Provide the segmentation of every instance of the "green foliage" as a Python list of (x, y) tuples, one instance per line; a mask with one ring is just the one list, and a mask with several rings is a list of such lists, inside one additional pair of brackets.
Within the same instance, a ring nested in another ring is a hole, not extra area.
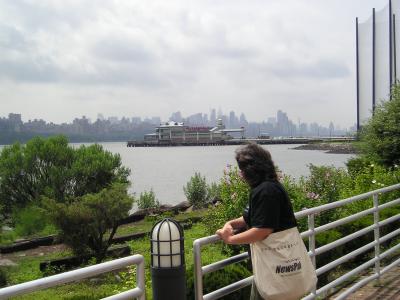
[(40, 232), (44, 230), (49, 225), (50, 221), (46, 210), (40, 207), (34, 205), (30, 205), (14, 213), (15, 227), (15, 233), (19, 236), (31, 236)]
[(127, 184), (114, 184), (109, 188), (101, 190), (99, 193), (85, 195), (76, 199), (70, 203), (58, 203), (54, 200), (46, 199), (46, 206), (54, 223), (61, 232), (62, 240), (73, 249), (74, 253), (78, 255), (90, 254), (94, 254), (97, 262), (101, 262), (105, 257), (106, 252), (119, 225), (119, 221), (128, 215), (128, 212), (132, 205), (133, 200), (127, 193)]
[(0, 267), (0, 288), (3, 287), (7, 286), (7, 273), (5, 269), (6, 268)]
[(19, 209), (30, 204), (39, 204), (41, 197), (44, 196), (60, 202), (67, 202), (76, 197), (82, 196), (88, 193), (95, 193), (115, 182), (127, 183), (130, 170), (122, 166), (120, 156), (104, 150), (100, 145), (82, 146), (76, 149), (68, 145), (68, 140), (62, 135), (45, 139), (38, 137), (31, 140), (24, 146), (18, 143), (4, 147), (0, 154), (0, 204), (3, 208), (3, 214), (8, 215), (15, 209)]
[[(203, 279), (203, 284), (204, 288), (203, 293), (206, 294), (228, 285), (238, 281), (246, 278), (252, 275), (250, 271), (249, 271), (244, 264), (234, 264), (226, 267), (222, 270), (216, 271), (205, 275)], [(231, 300), (235, 300), (250, 299), (250, 288), (245, 288), (221, 298), (220, 299)], [(194, 299), (194, 280), (193, 275), (194, 273), (192, 269), (188, 269), (187, 274), (187, 299)]]
[(376, 106), (373, 116), (369, 120), (366, 125), (362, 127), (360, 149), (363, 154), (369, 158), (387, 167), (391, 167), (400, 164), (400, 85), (398, 84), (393, 86), (391, 93), (391, 100), (383, 102)]
[(207, 190), (208, 200), (210, 202), (216, 202), (220, 200), (221, 189), (220, 185), (214, 182), (207, 186)]
[(224, 175), (219, 185), (220, 191), (220, 201), (216, 207), (210, 210), (206, 216), (204, 221), (207, 225), (210, 234), (214, 234), (216, 230), (220, 228), (229, 220), (240, 217), (248, 203), (250, 189), (247, 183), (240, 177), (237, 167), (228, 166), (224, 171)]
[(209, 198), (208, 196), (208, 192), (206, 180), (204, 176), (201, 176), (201, 174), (195, 171), (195, 175), (191, 177), (188, 183), (183, 188), (185, 195), (190, 203), (196, 209), (204, 207), (207, 203)]
[(137, 201), (138, 208), (141, 209), (157, 208), (160, 207), (160, 203), (159, 202), (156, 198), (153, 189), (149, 190), (151, 191), (145, 191), (141, 193), (138, 200)]

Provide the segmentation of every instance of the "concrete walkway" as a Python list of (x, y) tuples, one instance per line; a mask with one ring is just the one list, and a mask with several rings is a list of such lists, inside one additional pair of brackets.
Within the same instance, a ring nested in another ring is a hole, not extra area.
[[(400, 266), (396, 266), (391, 270), (386, 273), (381, 277), (380, 282), (376, 280), (369, 283), (360, 289), (349, 296), (346, 300), (400, 300)], [(334, 299), (335, 297), (329, 298)]]

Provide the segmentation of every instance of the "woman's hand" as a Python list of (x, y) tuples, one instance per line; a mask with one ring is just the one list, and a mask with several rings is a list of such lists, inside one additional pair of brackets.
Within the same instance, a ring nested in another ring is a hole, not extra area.
[(226, 230), (220, 229), (216, 231), (216, 234), (227, 244), (231, 243), (230, 242), (230, 239), (233, 235), (233, 230)]
[(229, 239), (232, 235), (233, 237), (233, 228), (230, 223), (231, 222), (227, 222), (223, 227), (223, 228), (217, 230), (216, 233), (225, 243), (229, 243)]

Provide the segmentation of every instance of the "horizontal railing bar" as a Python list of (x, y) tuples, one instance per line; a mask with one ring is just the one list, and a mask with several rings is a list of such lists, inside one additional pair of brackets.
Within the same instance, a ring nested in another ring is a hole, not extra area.
[(399, 249), (400, 249), (400, 244), (399, 244), (381, 254), (379, 257), (375, 257), (356, 268), (349, 272), (345, 274), (328, 284), (322, 287), (318, 290), (317, 291), (317, 295), (318, 295), (339, 284), (363, 270), (374, 264), (375, 262), (380, 260), (385, 257), (388, 256)]
[(314, 214), (331, 209), (343, 206), (343, 205), (354, 202), (355, 201), (362, 200), (371, 197), (376, 194), (384, 193), (392, 191), (400, 188), (400, 184), (396, 184), (391, 186), (372, 191), (345, 199), (337, 201), (320, 206), (312, 208), (305, 209), (301, 211), (295, 213), (296, 219), (298, 219), (306, 216), (310, 214)]
[(383, 268), (382, 268), (380, 273), (383, 274), (391, 270), (392, 268), (397, 266), (400, 265), (400, 258), (398, 258), (398, 259), (394, 261), (388, 265)]
[(379, 258), (381, 259), (386, 257), (390, 255), (399, 249), (400, 249), (400, 244), (396, 244), (398, 245), (394, 246), (391, 248), (380, 254)]
[(379, 243), (385, 242), (386, 241), (394, 237), (395, 236), (400, 234), (400, 228), (397, 229), (389, 233), (384, 236), (383, 236), (379, 239)]
[(221, 240), (219, 236), (215, 234), (210, 236), (200, 238), (195, 240), (194, 243), (198, 244), (199, 246), (203, 246), (209, 244), (215, 243)]
[(114, 295), (101, 299), (104, 300), (130, 300), (141, 296), (146, 292), (144, 291), (138, 287), (135, 288), (115, 295)]
[(301, 300), (311, 300), (317, 298), (315, 297), (317, 296), (312, 293), (309, 294), (305, 297), (301, 298)]
[(318, 290), (317, 291), (317, 295), (318, 295), (328, 290), (333, 287), (337, 286), (338, 284), (342, 283), (351, 277), (363, 270), (366, 269), (372, 265), (378, 260), (377, 258), (373, 258), (356, 268), (336, 279), (330, 283), (322, 287)]
[(339, 300), (346, 299), (350, 294), (354, 292), (361, 287), (371, 281), (378, 278), (382, 275), (389, 271), (394, 267), (400, 264), (400, 258), (380, 270), (380, 275), (375, 273), (372, 275), (360, 281), (338, 296), (335, 300)]
[(307, 238), (313, 234), (313, 231), (311, 230), (306, 230), (308, 231), (301, 232), (300, 235), (302, 239), (303, 239)]
[(127, 257), (118, 259), (87, 267), (63, 273), (39, 279), (23, 283), (0, 289), (0, 299), (8, 298), (9, 297), (28, 293), (67, 283), (78, 281), (90, 277), (109, 272), (123, 268), (127, 266), (136, 264), (137, 265), (143, 263), (144, 259), (142, 255), (137, 254)]
[(378, 243), (375, 241), (373, 241), (343, 256), (321, 267), (316, 270), (318, 276), (347, 261), (359, 255), (373, 247)]
[(204, 295), (203, 299), (206, 300), (212, 300), (220, 298), (231, 293), (235, 291), (243, 288), (252, 284), (253, 280), (253, 276), (250, 276), (246, 278), (219, 289), (208, 294)]
[(378, 222), (379, 226), (380, 227), (384, 226), (400, 219), (400, 214), (398, 215), (396, 215), (388, 218), (382, 221)]
[(393, 200), (389, 202), (382, 204), (378, 206), (379, 211), (380, 211), (386, 208), (391, 207), (395, 205), (400, 204), (400, 198)]
[(338, 297), (334, 298), (334, 300), (340, 300), (345, 299), (351, 294), (363, 286), (367, 284), (371, 281), (379, 278), (380, 277), (379, 274), (374, 273), (368, 277), (365, 278), (361, 280), (352, 286), (347, 290), (339, 295)]
[[(327, 264), (316, 270), (318, 276), (339, 265), (364, 252), (373, 247), (377, 244), (377, 241), (373, 241), (369, 243), (333, 261)], [(381, 237), (379, 240), (379, 244), (388, 240), (399, 234), (400, 234), (400, 228), (386, 235)], [(382, 253), (381, 256), (383, 255)]]
[(220, 261), (207, 265), (202, 267), (202, 274), (204, 275), (221, 269), (228, 265), (242, 261), (247, 259), (249, 256), (247, 252), (245, 252), (240, 254), (239, 254)]
[(335, 241), (320, 247), (315, 250), (315, 255), (319, 255), (328, 251), (334, 248), (344, 244), (367, 233), (371, 231), (375, 228), (374, 224), (346, 236)]
[[(343, 225), (357, 219), (374, 212), (377, 209), (373, 208), (370, 208), (372, 209), (365, 210), (356, 214), (335, 221), (318, 227), (314, 229), (315, 234), (316, 234), (332, 229), (341, 225)], [(396, 220), (400, 219), (400, 215), (397, 215), (392, 217), (378, 223), (380, 227), (388, 224)], [(312, 235), (312, 231), (308, 230), (302, 235), (302, 238), (308, 237), (308, 236)], [(380, 210), (386, 208), (386, 207), (382, 208), (377, 210)]]
[(350, 222), (360, 218), (376, 211), (378, 209), (374, 208), (370, 208), (370, 209), (365, 210), (355, 214), (335, 221), (318, 227), (314, 230), (316, 234), (320, 233), (339, 226), (342, 225), (346, 224)]

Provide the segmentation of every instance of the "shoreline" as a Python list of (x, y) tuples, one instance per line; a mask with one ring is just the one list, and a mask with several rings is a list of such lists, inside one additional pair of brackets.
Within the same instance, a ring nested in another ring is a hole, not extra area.
[(324, 151), (325, 153), (334, 154), (357, 154), (359, 153), (352, 143), (309, 143), (311, 144), (307, 144), (301, 145), (290, 149), (297, 150), (313, 150)]

